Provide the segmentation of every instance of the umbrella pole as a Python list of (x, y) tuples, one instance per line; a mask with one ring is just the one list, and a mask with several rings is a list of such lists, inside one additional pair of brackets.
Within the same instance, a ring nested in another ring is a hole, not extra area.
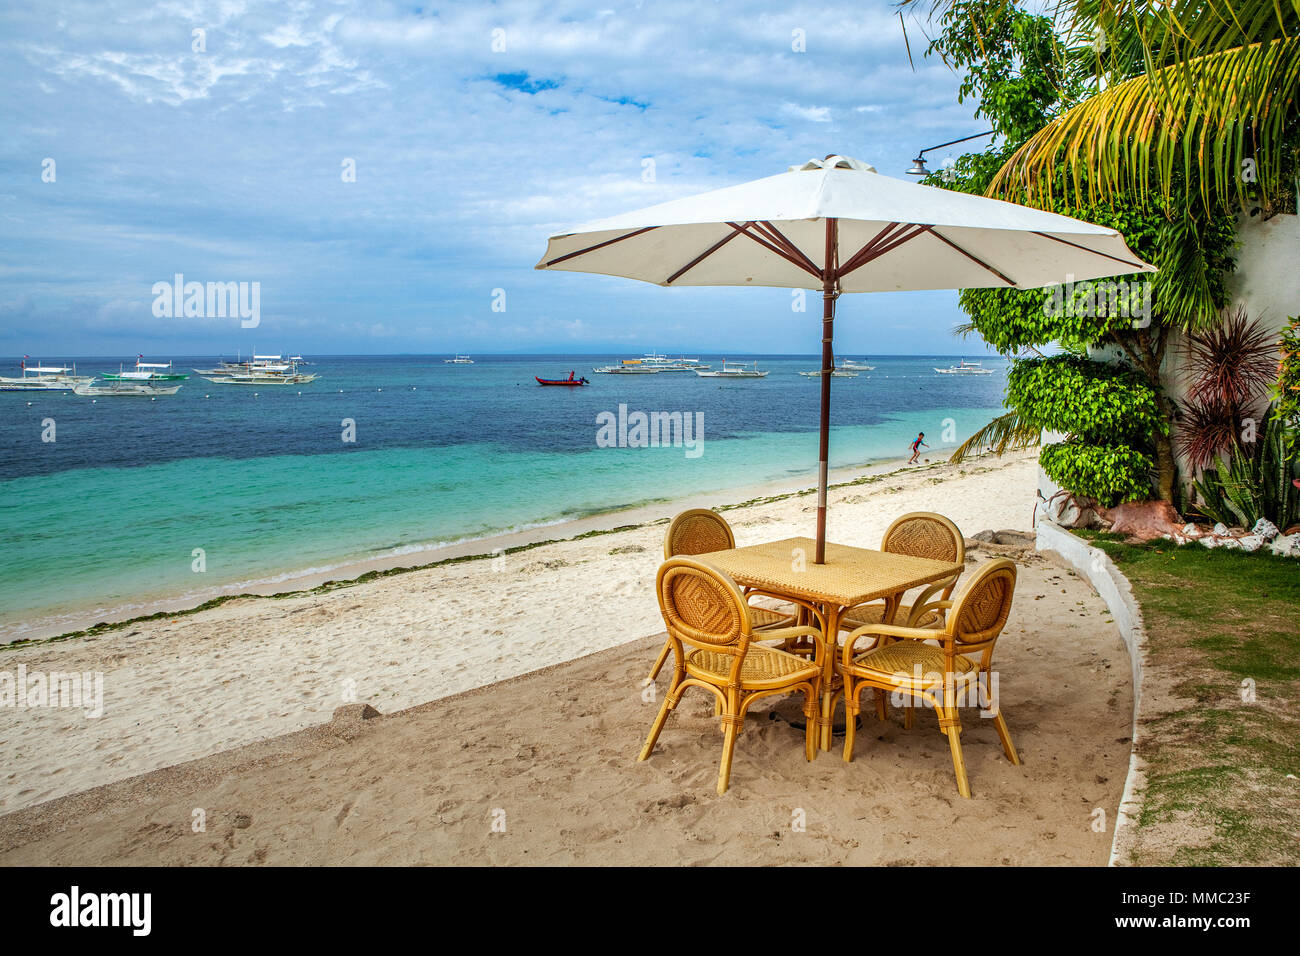
[(831, 384), (831, 370), (833, 363), (833, 327), (835, 296), (834, 255), (837, 235), (837, 220), (829, 217), (826, 221), (826, 245), (823, 276), (823, 316), (819, 451), (819, 467), (815, 564), (825, 564), (826, 511), (828, 480), (830, 396)]

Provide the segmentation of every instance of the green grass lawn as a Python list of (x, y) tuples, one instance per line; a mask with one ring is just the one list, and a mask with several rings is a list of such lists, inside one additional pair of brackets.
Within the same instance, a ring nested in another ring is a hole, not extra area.
[(1148, 765), (1148, 781), (1133, 863), (1144, 865), (1294, 865), (1300, 861), (1300, 633), (1300, 561), (1260, 553), (1250, 554), (1157, 542), (1133, 546), (1106, 534), (1084, 533), (1094, 544), (1104, 549), (1131, 583), (1142, 610), (1149, 641), (1144, 710), (1152, 714), (1139, 740), (1139, 752)]

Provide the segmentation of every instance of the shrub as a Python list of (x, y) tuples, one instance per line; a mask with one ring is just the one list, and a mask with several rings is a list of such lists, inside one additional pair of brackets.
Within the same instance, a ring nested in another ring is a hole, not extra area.
[(1022, 415), (1041, 427), (1106, 444), (1119, 444), (1168, 427), (1159, 410), (1154, 391), (1137, 375), (1124, 367), (1098, 362), (1070, 354), (1063, 354), (1048, 358), (1017, 361), (1008, 377), (1007, 402), (1020, 410)]
[(1150, 457), (1130, 446), (1118, 445), (1103, 446), (1072, 440), (1044, 446), (1040, 454), (1040, 463), (1047, 475), (1062, 487), (1076, 495), (1089, 497), (1108, 507), (1120, 502), (1142, 500), (1151, 497), (1151, 474), (1155, 466)]

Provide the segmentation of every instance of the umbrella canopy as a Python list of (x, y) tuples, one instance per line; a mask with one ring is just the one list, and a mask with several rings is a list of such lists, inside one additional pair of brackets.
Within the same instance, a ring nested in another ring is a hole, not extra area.
[(550, 238), (546, 253), (535, 268), (622, 276), (666, 286), (753, 286), (820, 289), (824, 295), (822, 393), (816, 563), (824, 561), (825, 518), (834, 302), (839, 293), (993, 287), (1031, 289), (1061, 282), (1156, 270), (1133, 254), (1115, 230), (1020, 205), (884, 177), (861, 161), (834, 155), (789, 168), (788, 172), (596, 221)]

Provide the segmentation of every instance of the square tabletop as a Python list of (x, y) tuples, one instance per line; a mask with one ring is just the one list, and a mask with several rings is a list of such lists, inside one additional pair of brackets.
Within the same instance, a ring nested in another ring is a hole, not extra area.
[(844, 608), (891, 596), (956, 575), (963, 570), (963, 564), (836, 544), (826, 542), (825, 564), (815, 565), (816, 541), (807, 537), (794, 537), (766, 543), (696, 555), (696, 559), (728, 574), (741, 586), (753, 587)]

